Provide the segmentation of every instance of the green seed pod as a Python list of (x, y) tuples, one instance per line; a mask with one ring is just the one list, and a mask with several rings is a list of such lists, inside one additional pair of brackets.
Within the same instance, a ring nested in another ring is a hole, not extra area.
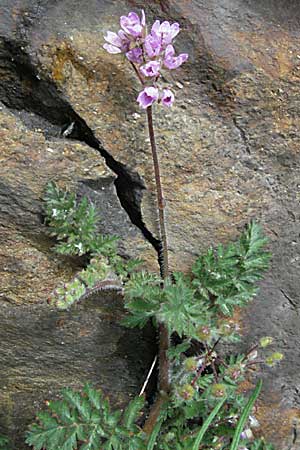
[(231, 320), (225, 320), (223, 319), (219, 321), (219, 331), (220, 335), (226, 336), (230, 336), (235, 332), (239, 331), (239, 326)]

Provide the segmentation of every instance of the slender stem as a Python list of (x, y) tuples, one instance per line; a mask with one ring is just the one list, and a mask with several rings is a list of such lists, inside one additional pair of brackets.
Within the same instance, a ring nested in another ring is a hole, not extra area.
[(148, 128), (151, 146), (153, 162), (155, 178), (156, 186), (157, 203), (158, 209), (160, 238), (162, 243), (162, 275), (165, 280), (169, 274), (168, 249), (167, 236), (166, 230), (165, 215), (165, 201), (163, 195), (162, 185), (161, 182), (160, 169), (155, 139), (152, 114), (152, 106), (147, 107), (147, 114)]
[(259, 364), (263, 364), (266, 362), (263, 360), (253, 360), (255, 361), (251, 361), (246, 364), (245, 363), (245, 367), (247, 367), (251, 365)]
[[(161, 263), (162, 265), (161, 270), (164, 281), (168, 278), (169, 272), (167, 237), (165, 219), (165, 204), (162, 187), (159, 162), (158, 157), (155, 139), (152, 114), (152, 106), (147, 107), (147, 114), (148, 128), (151, 146), (155, 178), (159, 223), (159, 228), (160, 238), (162, 245), (162, 259)], [(170, 344), (169, 333), (165, 325), (160, 322), (159, 327), (160, 340), (159, 341), (159, 387), (161, 391), (168, 393), (170, 389), (169, 372), (169, 363), (167, 353)]]
[(142, 85), (144, 86), (144, 84), (145, 84), (143, 79), (139, 71), (136, 66), (133, 62), (130, 62), (130, 63), (134, 70), (136, 75), (137, 75), (138, 78)]
[(214, 361), (212, 361), (211, 364), (213, 370), (214, 378), (214, 379), (217, 384), (218, 380), (218, 376)]
[[(169, 276), (169, 267), (168, 248), (166, 227), (165, 214), (165, 203), (161, 181), (160, 168), (158, 157), (153, 124), (152, 109), (151, 105), (146, 109), (147, 115), (147, 119), (152, 155), (155, 179), (156, 187), (156, 197), (158, 210), (159, 226), (159, 236), (162, 248), (162, 250), (159, 256), (161, 264), (161, 274), (165, 284)], [(165, 403), (170, 391), (169, 366), (169, 362), (167, 352), (170, 345), (170, 339), (168, 329), (163, 323), (159, 323), (159, 394), (154, 404), (151, 409), (149, 416), (144, 426), (144, 431), (149, 434), (151, 433), (157, 421), (163, 404)], [(144, 81), (138, 69), (132, 62), (131, 64), (139, 80), (143, 86), (145, 85)]]
[[(151, 105), (146, 109), (147, 113), (148, 130), (150, 139), (152, 155), (154, 170), (156, 186), (156, 191), (157, 201), (159, 220), (159, 230), (160, 238), (162, 245), (162, 255), (161, 253), (162, 267), (161, 271), (164, 281), (169, 275), (168, 248), (166, 228), (165, 213), (165, 199), (164, 201), (162, 186), (160, 173), (160, 169), (156, 145), (153, 123), (152, 111), (152, 107)], [(146, 85), (138, 69), (134, 63), (130, 61), (130, 63), (142, 86)]]
[[(165, 203), (163, 193), (160, 173), (160, 169), (157, 151), (153, 124), (152, 111), (152, 106), (147, 107), (147, 114), (148, 128), (151, 146), (152, 155), (155, 178), (159, 225), (159, 235), (162, 247), (162, 251), (160, 255), (161, 267), (161, 274), (165, 284), (169, 274), (168, 249), (165, 216)], [(170, 390), (169, 367), (169, 361), (167, 353), (170, 345), (170, 336), (167, 328), (163, 323), (159, 323), (159, 393), (157, 399), (152, 407), (148, 418), (145, 423), (144, 430), (147, 434), (151, 434), (152, 431), (157, 422), (160, 412), (168, 397)]]
[(191, 386), (194, 386), (197, 381), (205, 369), (207, 365), (207, 361), (206, 358), (202, 366), (198, 369), (196, 374), (191, 383)]

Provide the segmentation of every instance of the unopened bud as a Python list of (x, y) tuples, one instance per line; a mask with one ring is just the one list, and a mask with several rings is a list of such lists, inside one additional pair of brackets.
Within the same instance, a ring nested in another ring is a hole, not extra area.
[(197, 370), (198, 366), (198, 362), (193, 357), (189, 357), (184, 361), (184, 365), (185, 369), (189, 372), (195, 372)]
[(190, 384), (186, 384), (179, 388), (178, 395), (185, 400), (190, 400), (194, 395), (195, 390), (194, 389)]
[(208, 341), (211, 337), (211, 332), (210, 328), (206, 326), (202, 326), (197, 329), (196, 334), (197, 338), (201, 341)]
[(265, 361), (268, 366), (272, 367), (278, 362), (283, 359), (283, 354), (279, 352), (278, 352), (273, 353), (273, 354), (266, 358), (266, 361)]
[(250, 428), (249, 428), (245, 430), (240, 434), (240, 438), (243, 439), (251, 439), (253, 436), (253, 434)]
[(217, 383), (213, 385), (212, 384), (211, 391), (213, 396), (216, 397), (224, 397), (226, 394), (226, 385), (221, 383)]
[(266, 336), (264, 337), (262, 337), (259, 342), (260, 342), (260, 347), (264, 348), (268, 346), (272, 343), (274, 339), (272, 337)]

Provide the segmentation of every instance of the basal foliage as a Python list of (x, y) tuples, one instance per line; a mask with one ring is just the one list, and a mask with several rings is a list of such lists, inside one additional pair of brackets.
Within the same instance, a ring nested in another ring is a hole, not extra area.
[[(96, 214), (92, 205), (85, 198), (78, 202), (73, 194), (61, 192), (53, 183), (48, 189), (46, 209), (52, 234), (57, 236), (60, 242), (58, 250), (64, 245), (74, 254), (80, 242), (87, 253), (92, 254), (91, 262), (70, 282), (57, 288), (53, 295), (54, 302), (58, 308), (65, 309), (107, 285), (114, 289), (124, 289), (125, 307), (128, 313), (124, 322), (129, 327), (142, 327), (149, 321), (164, 323), (172, 335), (177, 335), (177, 344), (173, 344), (168, 351), (172, 389), (163, 406), (155, 427), (149, 437), (141, 427), (144, 406), (144, 397), (136, 397), (124, 411), (112, 411), (107, 400), (100, 391), (87, 386), (80, 393), (67, 388), (63, 393), (62, 401), (48, 402), (48, 411), (38, 413), (36, 423), (31, 426), (26, 442), (36, 450), (100, 450), (199, 450), (237, 450), (241, 448), (249, 450), (273, 450), (272, 446), (261, 440), (252, 440), (250, 411), (262, 385), (257, 386), (249, 400), (238, 391), (246, 376), (249, 368), (262, 357), (270, 367), (281, 359), (282, 355), (277, 352), (264, 356), (265, 349), (274, 342), (271, 337), (263, 337), (257, 346), (246, 354), (220, 356), (217, 347), (219, 341), (234, 341), (238, 339), (238, 328), (231, 317), (235, 306), (245, 306), (257, 292), (256, 282), (260, 280), (268, 265), (270, 254), (264, 249), (266, 242), (261, 229), (256, 223), (250, 223), (236, 242), (209, 249), (194, 262), (190, 276), (177, 271), (163, 285), (159, 275), (135, 270), (140, 261), (125, 262), (118, 256), (114, 240), (104, 237), (94, 241), (96, 230)], [(199, 348), (191, 357), (186, 353), (195, 342)], [(74, 217), (81, 217), (79, 229), (73, 223)], [(82, 236), (82, 229), (89, 229), (88, 239)], [(94, 245), (101, 241), (107, 245)], [(243, 448), (239, 443), (243, 436)], [(88, 219), (85, 227), (84, 216)]]
[(232, 338), (235, 334), (226, 328), (226, 321), (222, 321), (222, 316), (232, 316), (235, 306), (245, 306), (257, 292), (256, 282), (260, 280), (268, 266), (270, 254), (263, 249), (267, 240), (263, 237), (261, 228), (253, 221), (242, 234), (237, 242), (225, 246), (219, 245), (216, 251), (211, 248), (204, 254), (196, 259), (192, 267), (192, 273), (190, 277), (179, 272), (173, 273), (173, 278), (168, 280), (161, 290), (161, 280), (158, 276), (142, 272), (134, 274), (126, 285), (125, 290), (125, 307), (130, 313), (124, 322), (129, 326), (138, 326), (143, 327), (150, 317), (166, 324), (171, 334), (175, 332), (182, 337), (202, 340), (211, 343), (218, 338), (227, 334)]
[(70, 389), (65, 389), (62, 394), (63, 398), (59, 401), (49, 401), (48, 406), (48, 412), (41, 412), (37, 414), (37, 422), (31, 426), (26, 442), (37, 450), (45, 449), (49, 450), (97, 450), (101, 449), (106, 450), (140, 450), (143, 445), (143, 440), (139, 435), (141, 431), (136, 422), (140, 416), (144, 403), (143, 397), (137, 397), (129, 403), (124, 412), (111, 410), (109, 402), (100, 391), (86, 385), (81, 393)]
[(44, 198), (45, 202), (46, 224), (49, 226), (50, 234), (56, 238), (58, 242), (55, 248), (56, 252), (69, 255), (100, 254), (104, 256), (109, 256), (115, 252), (115, 245), (117, 238), (113, 236), (103, 236), (97, 232), (97, 215), (94, 205), (85, 197), (78, 201), (75, 194), (67, 191), (61, 190), (55, 183), (50, 182), (47, 186)]
[(117, 244), (118, 238), (114, 236), (104, 236), (97, 232), (97, 225), (98, 217), (94, 205), (84, 196), (79, 202), (75, 194), (61, 189), (55, 183), (51, 182), (47, 186), (45, 196), (45, 220), (49, 228), (51, 236), (55, 236), (58, 242), (54, 249), (57, 253), (69, 255), (88, 256), (90, 260), (89, 264), (70, 281), (57, 287), (50, 297), (50, 302), (60, 309), (67, 309), (73, 304), (97, 292), (111, 288), (118, 290), (122, 290), (121, 281), (140, 264), (139, 260), (131, 260), (126, 262), (117, 255)]

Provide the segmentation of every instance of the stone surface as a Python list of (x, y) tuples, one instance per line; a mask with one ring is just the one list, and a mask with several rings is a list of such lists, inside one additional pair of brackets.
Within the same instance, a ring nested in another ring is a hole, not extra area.
[(24, 430), (33, 422), (37, 410), (45, 405), (46, 400), (58, 398), (61, 390), (68, 386), (77, 388), (88, 382), (102, 389), (110, 398), (114, 407), (123, 407), (131, 396), (136, 394), (146, 376), (146, 365), (150, 367), (153, 356), (153, 333), (151, 329), (142, 332), (121, 327), (118, 322), (123, 315), (122, 297), (106, 293), (99, 298), (94, 297), (66, 312), (51, 309), (44, 303), (32, 305), (11, 305), (2, 303), (0, 315), (1, 319), (0, 335), (1, 343), (0, 368), (0, 417), (1, 429), (12, 438), (13, 449), (24, 449)]
[[(299, 239), (300, 201), (299, 146), (299, 97), (300, 59), (299, 28), (300, 8), (297, 0), (191, 0), (187, 1), (157, 0), (146, 4), (147, 17), (180, 21), (183, 29), (176, 43), (177, 48), (190, 54), (189, 61), (177, 73), (167, 74), (166, 84), (174, 84), (176, 103), (172, 110), (156, 110), (155, 117), (167, 206), (171, 267), (188, 270), (195, 256), (210, 244), (232, 240), (250, 219), (255, 218), (261, 222), (270, 240), (270, 248), (273, 253), (272, 266), (261, 288), (260, 294), (244, 316), (245, 346), (253, 343), (257, 337), (267, 334), (276, 336), (278, 349), (286, 354), (280, 369), (264, 373), (265, 385), (261, 416), (265, 433), (279, 449), (285, 450), (293, 445), (293, 427), (298, 427), (299, 405), (299, 270), (300, 262)], [(100, 152), (90, 130), (103, 143), (102, 154), (120, 182), (117, 188), (120, 201), (133, 221), (141, 227), (144, 234), (155, 244), (156, 229), (152, 166), (143, 112), (138, 109), (136, 102), (139, 86), (129, 66), (118, 56), (108, 55), (102, 48), (104, 31), (116, 29), (119, 14), (145, 7), (145, 2), (134, 0), (120, 1), (90, 0), (87, 6), (78, 0), (47, 1), (1, 0), (3, 36), (2, 47), (5, 63), (1, 65), (3, 101), (10, 109), (3, 116), (13, 142), (6, 167), (3, 192), (6, 217), (14, 216), (13, 226), (5, 222), (2, 236), (6, 244), (11, 242), (18, 255), (16, 266), (12, 250), (0, 249), (10, 269), (6, 275), (9, 287), (5, 295), (14, 302), (34, 302), (42, 296), (42, 282), (37, 294), (29, 289), (34, 285), (28, 278), (32, 259), (50, 274), (43, 282), (50, 288), (72, 271), (65, 263), (59, 270), (56, 257), (49, 253), (49, 243), (41, 232), (40, 199), (42, 185), (52, 174), (64, 184), (90, 179), (95, 180), (116, 176), (100, 163), (99, 157), (87, 144)], [(137, 249), (144, 257), (149, 267), (153, 268), (153, 251), (136, 235), (127, 242), (127, 252)], [(60, 128), (76, 121), (75, 137), (82, 142), (58, 139)], [(36, 188), (27, 180), (39, 174)], [(11, 164), (18, 168), (19, 178), (12, 173)], [(23, 296), (22, 279), (28, 287)], [(89, 180), (84, 186), (94, 186)], [(49, 146), (54, 152), (45, 153)], [(141, 201), (142, 217), (138, 209)]]

